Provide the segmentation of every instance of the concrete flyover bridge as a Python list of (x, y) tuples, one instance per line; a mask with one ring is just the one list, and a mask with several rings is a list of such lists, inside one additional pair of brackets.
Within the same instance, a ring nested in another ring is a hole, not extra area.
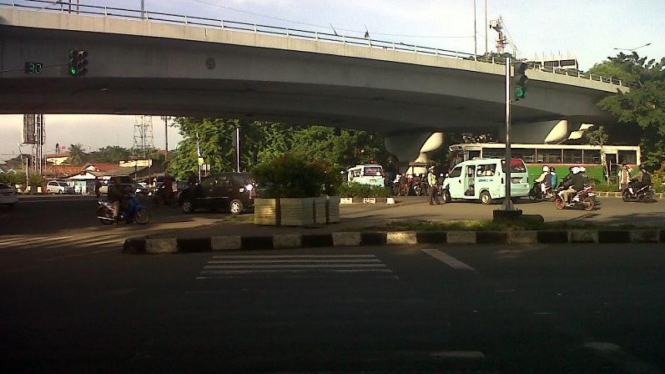
[[(504, 122), (504, 65), (474, 61), (474, 56), (450, 51), (349, 37), (210, 19), (81, 5), (81, 14), (70, 14), (65, 6), (57, 5), (38, 11), (50, 2), (0, 1), (0, 113), (136, 114), (210, 116), (223, 116), (364, 129), (392, 134), (442, 131), (453, 128), (495, 128)], [(514, 104), (514, 122), (523, 123), (566, 119), (600, 123), (609, 119), (595, 104), (602, 96), (628, 88), (598, 77), (580, 77), (530, 70), (529, 98)], [(76, 78), (67, 75), (68, 51), (80, 48), (89, 52), (88, 75)], [(23, 69), (25, 61), (43, 62), (44, 67), (40, 75), (26, 74)]]

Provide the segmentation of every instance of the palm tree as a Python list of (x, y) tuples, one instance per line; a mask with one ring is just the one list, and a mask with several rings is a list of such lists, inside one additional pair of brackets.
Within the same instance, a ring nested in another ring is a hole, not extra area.
[(72, 165), (81, 166), (85, 163), (88, 156), (83, 150), (83, 146), (79, 143), (75, 144), (71, 144), (69, 149), (70, 155), (67, 162)]

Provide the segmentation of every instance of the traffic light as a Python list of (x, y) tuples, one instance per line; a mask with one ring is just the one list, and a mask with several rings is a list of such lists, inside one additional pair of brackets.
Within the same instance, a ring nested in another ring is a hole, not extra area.
[(79, 77), (83, 76), (87, 74), (87, 70), (88, 60), (87, 61), (88, 52), (83, 50), (69, 50), (69, 58), (68, 69), (69, 75), (75, 77)]
[(514, 101), (526, 98), (528, 77), (526, 76), (525, 72), (528, 67), (526, 63), (522, 62), (515, 63), (514, 72), (513, 84), (514, 90)]

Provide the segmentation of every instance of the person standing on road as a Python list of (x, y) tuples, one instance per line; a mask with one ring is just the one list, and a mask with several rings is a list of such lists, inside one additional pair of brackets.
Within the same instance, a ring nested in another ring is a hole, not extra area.
[(622, 163), (622, 165), (619, 171), (619, 190), (622, 191), (626, 188), (627, 188), (630, 182), (631, 178), (631, 174), (632, 170), (631, 169), (626, 163)]
[(429, 204), (433, 206), (435, 202), (438, 206), (440, 203), (437, 193), (438, 189), (437, 184), (437, 177), (434, 171), (434, 166), (431, 166), (427, 175), (427, 179), (429, 184)]
[(100, 189), (102, 185), (100, 180), (98, 176), (95, 176), (94, 187), (95, 193), (97, 198), (99, 199), (101, 195)]

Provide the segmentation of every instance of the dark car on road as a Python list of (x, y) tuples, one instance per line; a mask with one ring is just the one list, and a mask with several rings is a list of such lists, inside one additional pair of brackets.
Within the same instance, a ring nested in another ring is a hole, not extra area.
[(209, 176), (202, 179), (201, 182), (183, 190), (178, 197), (178, 204), (185, 213), (193, 213), (196, 209), (221, 210), (227, 210), (234, 214), (240, 214), (246, 211), (253, 209), (256, 192), (253, 181), (249, 173), (232, 173), (228, 172)]

